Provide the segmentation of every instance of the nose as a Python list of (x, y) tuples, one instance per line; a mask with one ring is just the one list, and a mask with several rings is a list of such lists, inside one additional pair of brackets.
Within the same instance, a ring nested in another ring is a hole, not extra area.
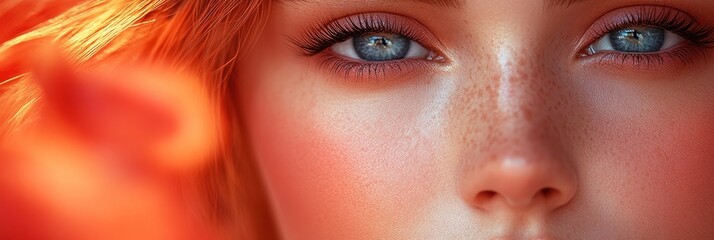
[[(491, 111), (473, 111), (472, 115), (481, 114), (481, 116), (466, 118), (478, 120), (469, 122), (471, 127), (466, 129), (470, 144), (464, 144), (470, 154), (464, 154), (460, 162), (459, 192), (464, 201), (475, 208), (487, 211), (507, 210), (514, 211), (538, 208), (551, 211), (567, 204), (575, 196), (577, 184), (577, 175), (567, 150), (561, 140), (565, 127), (560, 127), (568, 117), (567, 107), (559, 106), (560, 98), (567, 97), (556, 87), (542, 87), (546, 86), (557, 86), (558, 82), (537, 64), (512, 64), (514, 54), (502, 54), (498, 66), (493, 67), (493, 74), (501, 76), (490, 82), (479, 81), (484, 85), (491, 85), (486, 89), (491, 89), (491, 98), (480, 99), (482, 106)], [(519, 62), (534, 62), (526, 58)]]
[(574, 196), (576, 189), (576, 178), (573, 170), (567, 168), (567, 165), (561, 163), (556, 160), (544, 160), (534, 156), (522, 155), (504, 155), (488, 161), (490, 162), (479, 167), (470, 167), (478, 169), (470, 171), (462, 182), (461, 193), (465, 201), (474, 207), (482, 210), (493, 211), (506, 209), (512, 211), (525, 211), (535, 208), (540, 208), (549, 211), (559, 208), (569, 202)]

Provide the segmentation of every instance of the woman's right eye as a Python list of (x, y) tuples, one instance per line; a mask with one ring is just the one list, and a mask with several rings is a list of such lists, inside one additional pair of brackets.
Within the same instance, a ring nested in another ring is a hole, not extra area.
[(337, 43), (330, 47), (335, 54), (349, 58), (354, 59), (371, 62), (376, 62), (389, 61), (412, 58), (422, 58), (426, 59), (435, 54), (428, 50), (415, 41), (406, 36), (394, 33), (380, 32), (382, 33), (368, 33), (352, 37), (345, 41)]

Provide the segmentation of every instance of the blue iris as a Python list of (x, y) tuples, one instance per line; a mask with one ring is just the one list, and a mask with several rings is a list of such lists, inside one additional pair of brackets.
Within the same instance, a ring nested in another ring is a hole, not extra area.
[(614, 50), (625, 52), (655, 52), (660, 51), (664, 43), (665, 37), (665, 30), (658, 28), (650, 27), (646, 27), (633, 27), (621, 29), (610, 33), (609, 35), (612, 46)]
[(353, 40), (354, 48), (358, 56), (362, 59), (368, 61), (385, 61), (396, 60), (405, 58), (410, 48), (411, 40), (403, 35), (386, 33), (371, 33), (355, 37)]

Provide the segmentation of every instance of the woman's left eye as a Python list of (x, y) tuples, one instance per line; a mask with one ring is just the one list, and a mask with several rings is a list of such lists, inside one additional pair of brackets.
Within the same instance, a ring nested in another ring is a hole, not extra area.
[(588, 55), (592, 55), (597, 53), (610, 51), (630, 53), (652, 53), (662, 51), (676, 46), (686, 41), (684, 38), (670, 31), (665, 30), (661, 28), (645, 26), (635, 26), (618, 29), (610, 32), (588, 47), (587, 50)]
[(345, 41), (333, 45), (330, 49), (337, 54), (349, 58), (372, 62), (389, 61), (411, 58), (429, 58), (434, 54), (413, 40), (403, 35), (392, 33), (381, 32), (383, 33), (368, 33), (352, 37)]

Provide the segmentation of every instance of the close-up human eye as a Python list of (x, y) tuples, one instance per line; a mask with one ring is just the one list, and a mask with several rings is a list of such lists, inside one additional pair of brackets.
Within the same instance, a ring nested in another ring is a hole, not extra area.
[(701, 23), (697, 18), (679, 10), (672, 8), (660, 6), (636, 6), (616, 10), (605, 15), (591, 27), (591, 42), (581, 53), (581, 57), (600, 56), (599, 60), (606, 61), (613, 60), (620, 68), (630, 63), (639, 68), (653, 67), (667, 63), (674, 64), (695, 62), (707, 52), (704, 50), (711, 48), (714, 41), (711, 26)]
[(588, 47), (588, 54), (593, 54), (606, 51), (630, 52), (643, 53), (649, 53), (662, 51), (683, 43), (687, 41), (677, 34), (667, 30), (658, 27), (644, 26), (633, 26), (612, 31), (608, 33), (596, 42)]
[(361, 35), (352, 37), (343, 42), (337, 43), (331, 46), (330, 50), (339, 55), (354, 59), (373, 62), (398, 60), (408, 58), (428, 58), (431, 52), (418, 43), (406, 36), (394, 33), (367, 33)]
[(362, 13), (316, 24), (306, 30), (301, 37), (291, 37), (291, 41), (297, 48), (301, 55), (321, 58), (321, 65), (331, 71), (347, 77), (361, 77), (365, 76), (370, 78), (381, 77), (391, 74), (399, 74), (411, 69), (424, 67), (431, 63), (440, 63), (446, 59), (437, 50), (435, 37), (423, 26), (413, 19), (403, 16), (386, 13)]

